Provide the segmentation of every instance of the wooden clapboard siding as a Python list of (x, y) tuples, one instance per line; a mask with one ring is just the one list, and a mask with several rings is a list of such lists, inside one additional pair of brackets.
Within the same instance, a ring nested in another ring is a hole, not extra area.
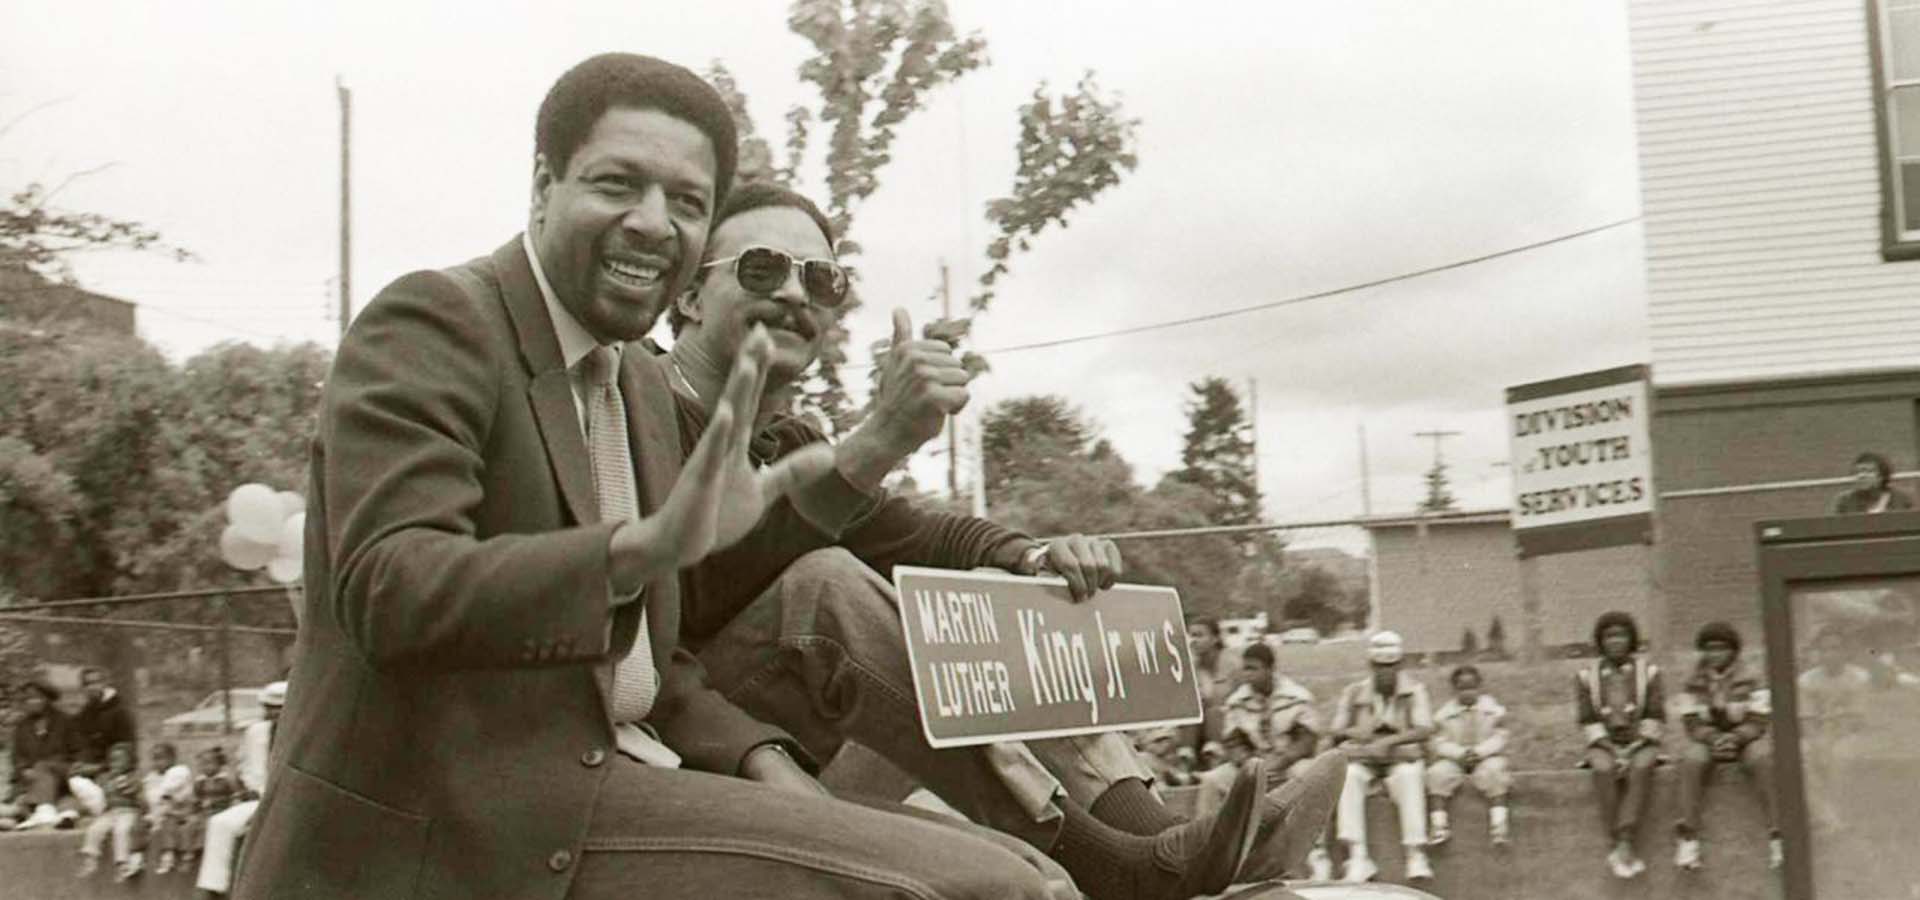
[(1648, 268), (1650, 340), (1656, 381), (1674, 384), (1920, 366), (1920, 261), (1887, 262), (1881, 257), (1881, 194), (1867, 0), (1628, 0)]

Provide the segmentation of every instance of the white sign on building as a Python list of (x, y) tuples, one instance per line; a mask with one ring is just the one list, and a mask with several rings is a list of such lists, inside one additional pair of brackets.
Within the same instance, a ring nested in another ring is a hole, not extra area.
[(1647, 367), (1628, 366), (1508, 388), (1507, 395), (1513, 498), (1512, 524), (1523, 555), (1529, 556), (1648, 541), (1654, 500), (1650, 431), (1651, 409)]

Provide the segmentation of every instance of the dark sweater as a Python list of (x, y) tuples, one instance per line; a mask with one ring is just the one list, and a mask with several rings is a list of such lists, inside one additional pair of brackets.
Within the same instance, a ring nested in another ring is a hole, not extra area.
[(74, 759), (75, 749), (71, 723), (67, 716), (53, 709), (49, 708), (37, 716), (24, 717), (15, 723), (11, 748), (12, 768), (17, 781), (29, 769), (42, 762), (50, 763), (63, 769)]
[[(921, 509), (908, 499), (883, 493), (875, 498), (863, 494), (836, 472), (827, 476), (819, 494), (841, 510), (849, 523), (837, 540), (799, 514), (788, 500), (777, 501), (757, 527), (738, 543), (712, 555), (683, 574), (682, 638), (691, 645), (702, 645), (769, 587), (793, 561), (814, 550), (839, 545), (889, 580), (896, 564), (962, 569), (985, 566), (1010, 567), (1034, 544), (1031, 538), (982, 519)], [(777, 460), (808, 444), (824, 440), (824, 435), (812, 424), (795, 416), (775, 419), (754, 438), (749, 452), (761, 463)], [(709, 419), (698, 401), (675, 392), (683, 451), (690, 455)]]
[(108, 751), (114, 744), (124, 742), (135, 746), (135, 757), (138, 759), (136, 729), (132, 714), (126, 707), (120, 694), (116, 692), (101, 701), (90, 700), (74, 718), (72, 724), (77, 752), (76, 761), (96, 765), (105, 765)]

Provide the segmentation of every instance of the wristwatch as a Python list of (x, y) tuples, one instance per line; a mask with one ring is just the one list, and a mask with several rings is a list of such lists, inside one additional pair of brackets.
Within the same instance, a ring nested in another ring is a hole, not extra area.
[(1025, 552), (1021, 560), (1021, 567), (1025, 574), (1032, 575), (1046, 574), (1051, 568), (1048, 564), (1049, 545), (1045, 543), (1039, 543)]

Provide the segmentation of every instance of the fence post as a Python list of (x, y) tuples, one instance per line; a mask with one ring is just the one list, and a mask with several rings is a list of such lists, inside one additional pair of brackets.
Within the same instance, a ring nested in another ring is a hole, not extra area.
[(222, 741), (233, 733), (233, 719), (231, 705), (231, 657), (230, 637), (233, 620), (231, 596), (223, 593), (219, 600), (221, 611), (221, 620), (218, 635), (218, 644), (223, 720)]

